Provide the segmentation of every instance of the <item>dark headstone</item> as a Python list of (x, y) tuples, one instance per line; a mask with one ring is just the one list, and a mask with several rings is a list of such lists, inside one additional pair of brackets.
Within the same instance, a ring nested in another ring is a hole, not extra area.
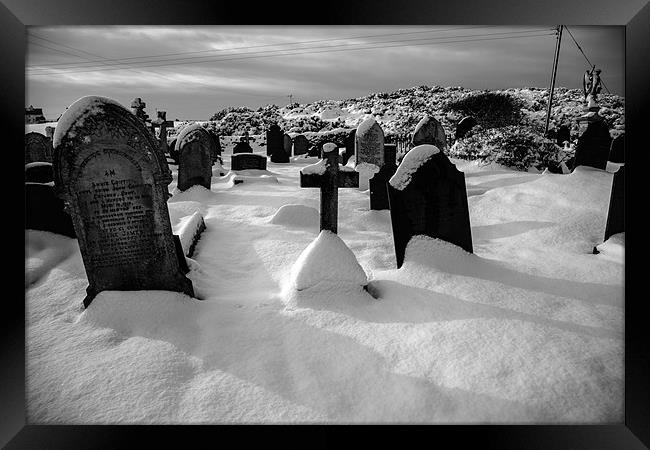
[[(397, 171), (388, 184), (391, 220), (398, 269), (402, 266), (407, 245), (412, 236), (424, 235), (446, 241), (459, 246), (469, 252), (473, 252), (467, 197), (464, 174), (456, 169), (444, 153), (427, 151), (433, 147), (423, 145), (412, 149), (406, 154)], [(426, 159), (424, 163), (418, 166), (417, 162), (419, 158)], [(410, 173), (410, 179), (403, 175)]]
[(285, 133), (283, 137), (283, 144), (284, 152), (290, 157), (292, 154), (292, 148), (293, 144), (292, 139), (289, 135)]
[(359, 173), (339, 165), (338, 161), (339, 157), (336, 144), (330, 142), (323, 145), (323, 154), (325, 162), (325, 171), (322, 173), (303, 173), (304, 167), (300, 173), (300, 188), (320, 188), (320, 230), (328, 230), (337, 234), (338, 210), (338, 188), (359, 187)]
[(608, 160), (612, 162), (619, 163), (624, 163), (625, 134), (621, 134), (612, 140), (610, 147), (609, 155)]
[(397, 169), (396, 158), (396, 144), (384, 144), (384, 164), (376, 174), (369, 180), (370, 200), (370, 210), (382, 210), (389, 209), (389, 204), (387, 186), (388, 181), (393, 175)]
[(233, 154), (231, 158), (231, 170), (247, 170), (249, 169), (266, 170), (267, 164), (267, 158), (261, 155), (249, 153), (242, 153), (240, 154)]
[(70, 130), (62, 130), (61, 140), (55, 149), (54, 160), (55, 185), (58, 196), (64, 201), (72, 219), (89, 283), (84, 304), (86, 308), (99, 292), (106, 290), (168, 290), (194, 295), (191, 281), (184, 276), (175, 247), (167, 204), (168, 194), (167, 187), (172, 180), (171, 173), (156, 141), (144, 124), (124, 107), (109, 99), (98, 97), (83, 97), (68, 108), (58, 123), (70, 123)]
[(416, 146), (424, 144), (430, 144), (438, 147), (441, 151), (446, 152), (447, 148), (447, 142), (444, 129), (441, 123), (433, 117), (425, 115), (416, 126), (411, 140), (413, 146)]
[(267, 156), (271, 156), (272, 159), (275, 153), (280, 153), (282, 157), (284, 153), (284, 144), (283, 138), (284, 134), (279, 126), (274, 124), (269, 127), (266, 133)]
[(212, 167), (212, 158), (214, 143), (206, 130), (198, 125), (194, 124), (189, 126), (182, 130), (178, 137), (176, 145), (179, 149), (178, 185), (177, 186), (179, 190), (183, 191), (194, 185), (199, 185), (209, 189), (211, 188)]
[(309, 148), (309, 141), (303, 134), (296, 136), (293, 140), (293, 152), (294, 156), (302, 155), (307, 153)]
[(571, 142), (570, 129), (568, 126), (564, 125), (559, 127), (559, 129), (556, 136), (556, 141), (557, 145), (562, 146), (564, 146), (564, 142), (566, 141), (570, 143)]
[(370, 117), (361, 123), (357, 128), (355, 138), (355, 161), (356, 165), (363, 163), (374, 164), (378, 169), (384, 164), (384, 134), (380, 125), (376, 122), (374, 118)]
[(613, 179), (608, 211), (604, 240), (605, 241), (611, 236), (625, 231), (624, 224), (624, 191), (625, 187), (624, 174), (624, 166), (621, 166), (614, 175)]
[(308, 152), (308, 156), (313, 157), (321, 157), (321, 149), (319, 146), (315, 145), (314, 145), (312, 146), (311, 146)]
[(45, 129), (45, 136), (51, 141), (53, 141), (54, 134), (55, 130), (55, 127), (50, 126), (46, 126)]
[(209, 133), (214, 143), (214, 153), (212, 156), (213, 162), (220, 158), (222, 153), (222, 149), (219, 136), (216, 132), (212, 130), (208, 130)]
[(53, 183), (25, 182), (25, 229), (40, 230), (60, 234), (74, 238), (76, 237), (75, 231), (71, 217), (64, 211), (64, 203), (61, 199), (57, 197)]
[(168, 147), (169, 156), (173, 159), (175, 164), (178, 165), (179, 159), (179, 153), (177, 148), (176, 147), (177, 139), (175, 138), (169, 142)]
[(456, 140), (464, 137), (473, 127), (477, 125), (477, 120), (470, 116), (466, 116), (461, 119), (456, 126), (455, 137)]
[(345, 149), (344, 155), (341, 164), (346, 165), (350, 157), (351, 157), (355, 154), (356, 132), (356, 128), (350, 131), (345, 139), (344, 145)]
[(611, 138), (609, 132), (608, 127), (604, 121), (595, 121), (589, 123), (585, 131), (579, 136), (575, 152), (575, 157), (573, 165), (573, 169), (579, 166), (589, 166), (600, 169), (605, 170), (609, 154)]
[(253, 149), (252, 148), (248, 143), (244, 141), (240, 141), (235, 145), (232, 152), (233, 154), (244, 153), (253, 153)]
[(34, 162), (25, 165), (25, 182), (44, 183), (50, 183), (54, 180), (52, 163), (46, 162)]
[(34, 132), (25, 134), (25, 164), (33, 162), (52, 162), (53, 149), (52, 148), (52, 141), (42, 134)]

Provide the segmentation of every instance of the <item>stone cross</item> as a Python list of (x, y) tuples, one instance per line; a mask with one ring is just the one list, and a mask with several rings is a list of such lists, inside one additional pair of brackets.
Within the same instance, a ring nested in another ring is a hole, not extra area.
[(323, 146), (323, 151), (324, 159), (316, 165), (323, 164), (326, 170), (315, 173), (304, 173), (301, 169), (300, 176), (300, 187), (311, 188), (320, 188), (320, 230), (328, 230), (337, 234), (338, 210), (338, 188), (351, 188), (359, 186), (359, 173), (349, 169), (344, 166), (340, 167), (338, 161), (339, 157), (336, 144), (328, 143)]
[(131, 112), (135, 115), (146, 124), (149, 118), (148, 114), (144, 112), (144, 108), (146, 107), (146, 103), (140, 98), (135, 98), (131, 103)]
[(155, 128), (160, 128), (160, 147), (163, 154), (168, 154), (167, 135), (167, 127), (173, 128), (175, 122), (166, 120), (166, 111), (157, 111), (157, 118), (151, 121), (152, 127), (155, 136)]

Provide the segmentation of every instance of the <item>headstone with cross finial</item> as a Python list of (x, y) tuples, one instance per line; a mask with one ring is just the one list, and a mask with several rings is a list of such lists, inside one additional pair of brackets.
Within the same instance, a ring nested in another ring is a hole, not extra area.
[(338, 188), (351, 188), (359, 186), (359, 173), (345, 166), (340, 166), (338, 161), (339, 157), (336, 144), (330, 142), (323, 145), (323, 159), (317, 163), (303, 168), (300, 173), (300, 187), (311, 188), (320, 188), (320, 230), (328, 230), (337, 234), (338, 210)]
[(168, 154), (167, 133), (167, 127), (173, 128), (175, 122), (166, 120), (166, 111), (162, 111), (158, 110), (157, 113), (157, 118), (151, 121), (152, 129), (160, 128), (160, 146), (162, 154)]

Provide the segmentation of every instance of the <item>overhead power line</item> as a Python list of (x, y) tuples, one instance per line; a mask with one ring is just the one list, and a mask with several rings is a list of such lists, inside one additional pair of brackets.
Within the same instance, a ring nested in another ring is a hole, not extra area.
[[(510, 32), (490, 33), (478, 35), (454, 36), (471, 38), (478, 37), (478, 39), (456, 39), (452, 36), (441, 38), (426, 38), (377, 42), (371, 44), (398, 43), (394, 45), (375, 45), (363, 47), (353, 47), (349, 44), (303, 48), (272, 50), (264, 52), (257, 52), (241, 53), (242, 56), (235, 54), (219, 58), (209, 57), (198, 57), (180, 58), (169, 62), (149, 64), (141, 64), (136, 67), (140, 69), (147, 67), (159, 67), (188, 64), (187, 59), (197, 64), (278, 56), (287, 56), (303, 54), (312, 54), (330, 52), (389, 48), (393, 47), (469, 42), (536, 37), (555, 35), (551, 33), (524, 35), (520, 33), (531, 33), (539, 31), (548, 31), (552, 29), (539, 29), (516, 32)], [(47, 73), (28, 73), (33, 76), (92, 72), (98, 70), (119, 70), (123, 67), (103, 67), (99, 69), (69, 70), (61, 70), (55, 69)], [(517, 33), (515, 36), (484, 37)], [(424, 41), (428, 42), (415, 43), (412, 41)], [(345, 47), (341, 49), (333, 49), (336, 47)], [(289, 53), (276, 53), (278, 52), (291, 52)], [(363, 44), (351, 44), (355, 45), (365, 45)], [(448, 39), (443, 41), (440, 39)]]

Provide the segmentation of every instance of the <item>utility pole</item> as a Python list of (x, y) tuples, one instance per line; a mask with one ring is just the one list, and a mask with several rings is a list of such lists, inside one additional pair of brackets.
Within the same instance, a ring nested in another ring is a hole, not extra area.
[(562, 37), (563, 25), (558, 25), (558, 32), (556, 46), (550, 87), (548, 103), (547, 114), (545, 124), (545, 129), (544, 133), (545, 137), (548, 132), (552, 103), (558, 63), (560, 46)]

